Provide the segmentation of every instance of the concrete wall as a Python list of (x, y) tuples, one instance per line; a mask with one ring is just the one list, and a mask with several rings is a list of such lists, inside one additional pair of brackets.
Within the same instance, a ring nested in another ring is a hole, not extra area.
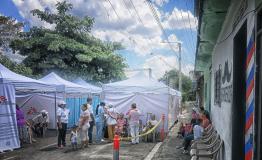
[[(209, 68), (211, 67), (208, 67), (208, 69), (204, 71), (204, 105), (205, 109), (209, 111), (210, 113), (211, 109), (211, 88), (210, 90), (211, 86), (211, 76), (210, 72), (211, 72)], [(211, 62), (210, 64), (207, 66), (211, 66)]]
[[(247, 30), (251, 29), (250, 24), (250, 20), (255, 17), (253, 12), (249, 14), (243, 19), (238, 23), (233, 32), (232, 33), (234, 21), (239, 13), (238, 9), (240, 5), (240, 0), (232, 0), (229, 10), (227, 14), (221, 31), (219, 37), (212, 54), (212, 75), (211, 81), (212, 79), (211, 86), (211, 113), (212, 121), (216, 129), (221, 136), (224, 141), (224, 150), (223, 148), (224, 155), (223, 160), (231, 160), (232, 138), (232, 118), (231, 120), (232, 112), (232, 95), (230, 95), (231, 101), (226, 102), (222, 101), (220, 106), (214, 103), (214, 86), (215, 82), (214, 77), (216, 71), (221, 67), (221, 74), (223, 77), (225, 62), (227, 62), (230, 70), (232, 66), (232, 72), (233, 70), (233, 38), (240, 28), (245, 20), (248, 19), (247, 25)], [(248, 0), (248, 7), (245, 12), (248, 12), (254, 9), (254, 0)], [(232, 73), (230, 82), (221, 83), (221, 88), (223, 88), (232, 85), (233, 79), (233, 71)], [(225, 41), (226, 36), (229, 38)]]

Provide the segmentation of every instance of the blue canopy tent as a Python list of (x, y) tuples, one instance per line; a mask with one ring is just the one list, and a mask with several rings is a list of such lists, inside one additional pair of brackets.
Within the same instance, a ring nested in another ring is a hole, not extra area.
[(75, 83), (63, 79), (56, 74), (52, 72), (39, 80), (48, 84), (52, 84), (57, 86), (58, 97), (59, 96), (61, 96), (66, 99), (67, 105), (67, 107), (70, 111), (69, 122), (68, 126), (69, 128), (71, 127), (78, 122), (79, 116), (81, 112), (81, 105), (85, 103), (86, 103), (86, 101), (87, 97), (91, 97), (92, 95), (91, 89), (82, 85), (79, 85)]
[(67, 105), (70, 110), (71, 115), (69, 118), (69, 126), (74, 126), (72, 125), (77, 124), (80, 116), (81, 110), (81, 105), (85, 103), (86, 103), (86, 101), (87, 97), (92, 97), (92, 102), (93, 112), (95, 113), (96, 106), (100, 103), (100, 96), (102, 92), (102, 90), (101, 88), (88, 83), (82, 79), (81, 78), (78, 78), (72, 82), (75, 83), (79, 85), (83, 86), (89, 89), (90, 90), (90, 94), (87, 96), (85, 96), (78, 98), (68, 97), (66, 100)]

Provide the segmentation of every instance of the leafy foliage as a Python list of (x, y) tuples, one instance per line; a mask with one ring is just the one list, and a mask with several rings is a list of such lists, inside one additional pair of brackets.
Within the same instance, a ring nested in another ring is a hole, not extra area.
[[(182, 100), (183, 102), (186, 101), (194, 100), (195, 98), (194, 94), (192, 92), (192, 80), (187, 76), (183, 74), (182, 75)], [(170, 71), (164, 74), (164, 75), (160, 80), (167, 84), (171, 87), (175, 89), (178, 89), (179, 87), (179, 71), (175, 69), (174, 69)]]
[(16, 33), (20, 32), (23, 26), (23, 23), (17, 22), (15, 21), (17, 20), (10, 18), (12, 17), (0, 16), (0, 47), (6, 50), (9, 48), (9, 45), (11, 41), (18, 38), (18, 34)]
[(12, 71), (16, 73), (30, 77), (32, 77), (32, 70), (28, 67), (27, 67), (23, 64), (19, 64), (10, 60), (9, 58), (5, 56), (0, 53), (0, 63)]
[(30, 12), (35, 16), (37, 16), (42, 20), (54, 26), (54, 29), (49, 29), (42, 27), (32, 27), (29, 32), (25, 32), (20, 35), (22, 39), (13, 41), (12, 45), (11, 45), (14, 50), (19, 50), (21, 55), (27, 56), (23, 62), (27, 66), (31, 68), (34, 74), (46, 74), (53, 70), (68, 79), (73, 79), (78, 76), (80, 76), (84, 79), (89, 80), (105, 82), (119, 80), (125, 75), (123, 70), (126, 65), (123, 58), (119, 55), (113, 53), (115, 51), (122, 48), (121, 44), (110, 42), (106, 43), (92, 36), (90, 32), (94, 23), (94, 19), (88, 16), (81, 18), (72, 15), (67, 12), (73, 8), (72, 4), (65, 2), (58, 2), (56, 6), (57, 12), (56, 14), (51, 13), (47, 10), (43, 11), (37, 9)]

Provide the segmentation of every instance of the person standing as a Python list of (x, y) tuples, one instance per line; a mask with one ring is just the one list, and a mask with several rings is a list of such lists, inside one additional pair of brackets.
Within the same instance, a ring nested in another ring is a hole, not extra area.
[(79, 122), (79, 126), (81, 141), (82, 141), (81, 144), (81, 148), (89, 147), (88, 146), (88, 138), (89, 140), (88, 134), (88, 130), (90, 126), (89, 122), (90, 116), (89, 109), (88, 111), (88, 106), (87, 104), (83, 104), (82, 107), (82, 112), (80, 116)]
[(105, 103), (103, 102), (102, 101), (98, 107), (97, 105), (96, 112), (95, 120), (96, 124), (96, 141), (97, 143), (101, 143), (102, 137), (102, 132), (104, 125), (104, 120), (105, 120), (104, 116), (105, 110), (104, 112)]
[(93, 126), (95, 125), (95, 121), (93, 111), (92, 102), (92, 98), (88, 97), (90, 98), (87, 98), (87, 104), (88, 110), (90, 114), (90, 117), (89, 122), (90, 126), (88, 130), (89, 143), (92, 144), (93, 142)]
[(139, 137), (137, 137), (139, 134), (139, 120), (140, 112), (137, 108), (136, 103), (134, 103), (131, 105), (131, 109), (128, 112), (129, 124), (131, 132), (132, 140), (132, 144), (138, 144), (139, 142)]
[(25, 143), (29, 142), (28, 141), (28, 136), (26, 127), (25, 123), (26, 125), (26, 122), (23, 111), (22, 111), (18, 105), (16, 105), (16, 116), (18, 129), (20, 142)]
[(108, 137), (109, 141), (111, 141), (112, 143), (114, 136), (114, 130), (117, 123), (117, 113), (115, 108), (111, 105), (109, 105), (109, 109), (105, 112), (107, 113), (106, 116), (107, 120), (106, 120), (108, 128)]
[(66, 108), (66, 104), (65, 101), (60, 101), (58, 104), (57, 115), (57, 119), (58, 133), (59, 131), (58, 136), (58, 148), (62, 148), (66, 146), (66, 133), (68, 121), (69, 116), (70, 112), (69, 109)]
[[(46, 110), (42, 110), (39, 114), (32, 119), (35, 130), (35, 132), (36, 132), (38, 136), (43, 137), (45, 137), (45, 133), (48, 126), (49, 120), (48, 112)], [(40, 130), (36, 130), (37, 127)]]

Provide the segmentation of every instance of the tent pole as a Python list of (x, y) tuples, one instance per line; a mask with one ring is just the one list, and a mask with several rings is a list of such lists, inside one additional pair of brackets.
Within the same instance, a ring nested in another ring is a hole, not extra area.
[(57, 130), (58, 132), (57, 127), (57, 122), (56, 124), (57, 118), (57, 106), (56, 108), (57, 104), (57, 100), (56, 95), (57, 97), (57, 92), (55, 92), (55, 123), (56, 133), (56, 137), (58, 135)]
[(73, 106), (74, 114), (74, 124), (76, 124), (76, 109), (75, 111), (76, 107), (76, 97), (74, 97), (74, 108)]

